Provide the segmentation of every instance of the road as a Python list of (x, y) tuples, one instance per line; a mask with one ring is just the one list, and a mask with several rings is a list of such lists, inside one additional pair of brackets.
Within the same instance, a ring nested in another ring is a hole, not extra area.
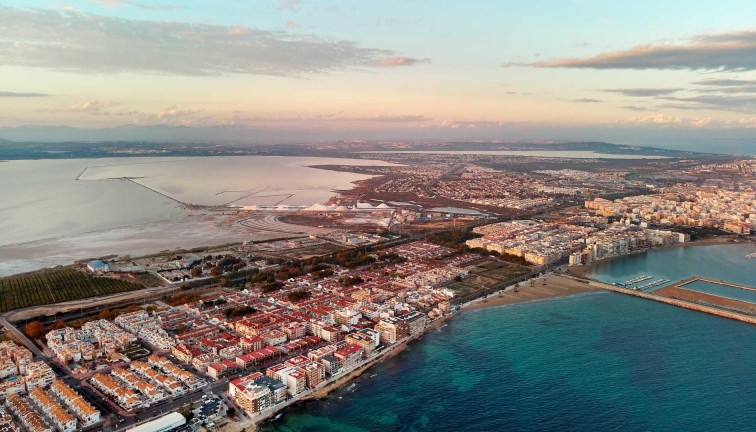
[(64, 313), (81, 311), (96, 307), (113, 307), (114, 302), (121, 304), (142, 302), (157, 296), (163, 296), (181, 288), (177, 285), (175, 286), (163, 286), (153, 287), (121, 293), (51, 304), (34, 306), (26, 308), (9, 311), (3, 314), (2, 317), (17, 322), (41, 316), (51, 316)]
[(0, 324), (13, 334), (15, 338), (23, 344), (27, 348), (36, 356), (48, 359), (31, 340), (28, 339), (24, 333), (19, 330), (13, 325), (7, 321), (7, 320), (4, 316), (0, 316)]

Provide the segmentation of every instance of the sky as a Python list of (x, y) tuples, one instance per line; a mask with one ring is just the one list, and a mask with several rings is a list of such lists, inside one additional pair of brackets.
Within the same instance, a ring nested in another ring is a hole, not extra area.
[(752, 1), (591, 1), (587, 0), (467, 1), (203, 0), (11, 0), (0, 3), (0, 138), (48, 140), (88, 136), (143, 139), (182, 138), (280, 142), (341, 139), (595, 140), (622, 143), (656, 144), (660, 141), (683, 143), (704, 140), (756, 142), (756, 11)]

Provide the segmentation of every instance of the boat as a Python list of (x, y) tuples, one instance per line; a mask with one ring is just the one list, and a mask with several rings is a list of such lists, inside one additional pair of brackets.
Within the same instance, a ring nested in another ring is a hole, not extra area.
[(670, 280), (668, 279), (659, 279), (657, 280), (641, 286), (631, 288), (637, 291), (643, 291), (647, 289), (656, 287), (664, 284), (670, 282)]
[(650, 275), (642, 275), (644, 276), (637, 277), (618, 284), (616, 285), (623, 287), (627, 287), (650, 279), (654, 276)]

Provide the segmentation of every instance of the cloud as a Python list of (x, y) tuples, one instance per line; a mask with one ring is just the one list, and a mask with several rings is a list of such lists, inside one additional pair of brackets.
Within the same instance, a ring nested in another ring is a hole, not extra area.
[(18, 98), (39, 97), (48, 97), (51, 95), (42, 93), (22, 92), (0, 91), (0, 97), (14, 97)]
[(426, 58), (415, 58), (403, 56), (394, 56), (380, 59), (375, 62), (375, 65), (383, 67), (410, 66), (418, 64), (425, 64), (430, 63), (430, 59)]
[(426, 122), (433, 119), (422, 115), (377, 115), (379, 116), (365, 117), (353, 117), (335, 118), (335, 120), (342, 120), (358, 122), (390, 123), (403, 123)]
[(696, 110), (706, 109), (725, 111), (748, 112), (756, 112), (756, 95), (729, 95), (705, 94), (705, 95), (686, 97), (665, 97), (660, 99), (672, 102), (674, 102), (665, 106), (672, 108)]
[(449, 120), (441, 122), (438, 126), (443, 128), (458, 129), (469, 129), (486, 128), (499, 127), (504, 126), (510, 124), (504, 122), (484, 120), (470, 121), (447, 121)]
[(586, 103), (598, 103), (602, 102), (601, 100), (589, 98), (580, 98), (576, 99), (572, 99), (573, 102)]
[(640, 117), (632, 117), (629, 119), (631, 122), (645, 124), (667, 125), (672, 124), (678, 124), (682, 123), (682, 119), (680, 117), (670, 116), (660, 113), (651, 115)]
[(89, 101), (56, 107), (46, 110), (50, 112), (85, 114), (95, 116), (108, 116), (114, 118), (127, 118), (137, 124), (160, 125), (198, 125), (210, 123), (212, 119), (208, 117), (197, 117), (196, 115), (203, 112), (203, 110), (195, 109), (184, 109), (174, 106), (170, 106), (160, 111), (151, 113), (141, 111), (130, 108), (121, 103), (115, 102), (93, 100)]
[(639, 106), (628, 105), (620, 107), (626, 110), (634, 111), (639, 112), (644, 112), (657, 111), (657, 110), (653, 108), (640, 106)]
[(756, 85), (756, 80), (729, 79), (708, 79), (700, 81), (692, 83), (695, 84), (709, 86), (725, 87), (734, 86)]
[(83, 113), (95, 115), (110, 115), (111, 113), (107, 111), (122, 104), (114, 102), (104, 102), (96, 100), (91, 101), (89, 101), (67, 105), (63, 105), (50, 109), (51, 112), (60, 112)]
[(192, 116), (201, 112), (203, 110), (180, 109), (175, 106), (171, 106), (162, 111), (161, 111), (154, 115), (154, 118), (158, 120), (166, 120), (184, 117)]
[(627, 88), (625, 89), (610, 89), (604, 90), (605, 92), (618, 93), (626, 96), (637, 97), (649, 97), (656, 96), (665, 95), (677, 92), (684, 89), (678, 88)]
[(665, 69), (727, 71), (750, 71), (756, 69), (756, 29), (734, 32), (698, 35), (676, 44), (649, 44), (636, 46), (630, 49), (607, 52), (585, 58), (567, 58), (529, 63), (505, 63), (504, 66), (529, 66), (545, 68), (579, 68), (602, 69)]
[(85, 73), (104, 73), (141, 72), (197, 76), (241, 74), (255, 74), (281, 76), (297, 76), (313, 73), (381, 66), (411, 65), (428, 61), (399, 56), (391, 50), (360, 47), (351, 41), (333, 40), (283, 31), (272, 31), (241, 27), (205, 24), (136, 20), (43, 9), (0, 8), (0, 64), (44, 68)]
[(245, 115), (242, 113), (235, 113), (236, 115), (227, 122), (235, 123), (254, 122), (309, 122), (342, 122), (365, 123), (412, 123), (433, 121), (432, 119), (423, 115), (387, 115), (365, 116), (345, 116), (342, 112), (325, 114), (304, 116), (300, 115), (284, 115), (280, 116), (254, 115)]
[(150, 10), (173, 10), (182, 9), (182, 7), (173, 5), (163, 4), (149, 4), (141, 3), (129, 0), (89, 0), (106, 7), (115, 8), (123, 6), (131, 6), (143, 9)]
[(709, 126), (713, 124), (713, 120), (710, 118), (684, 118), (666, 115), (661, 113), (651, 115), (642, 117), (630, 117), (629, 122), (638, 124), (651, 125), (664, 128), (669, 127), (684, 127), (701, 128)]

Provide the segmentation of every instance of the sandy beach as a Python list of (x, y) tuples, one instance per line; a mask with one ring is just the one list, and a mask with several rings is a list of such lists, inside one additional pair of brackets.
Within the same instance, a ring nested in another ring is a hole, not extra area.
[(494, 294), (488, 297), (474, 300), (460, 307), (462, 311), (469, 311), (504, 305), (571, 295), (595, 291), (600, 291), (601, 289), (582, 282), (559, 275), (552, 274), (540, 279), (533, 279), (533, 286), (531, 286), (529, 281), (523, 282), (516, 293), (513, 289), (508, 289), (498, 294)]

